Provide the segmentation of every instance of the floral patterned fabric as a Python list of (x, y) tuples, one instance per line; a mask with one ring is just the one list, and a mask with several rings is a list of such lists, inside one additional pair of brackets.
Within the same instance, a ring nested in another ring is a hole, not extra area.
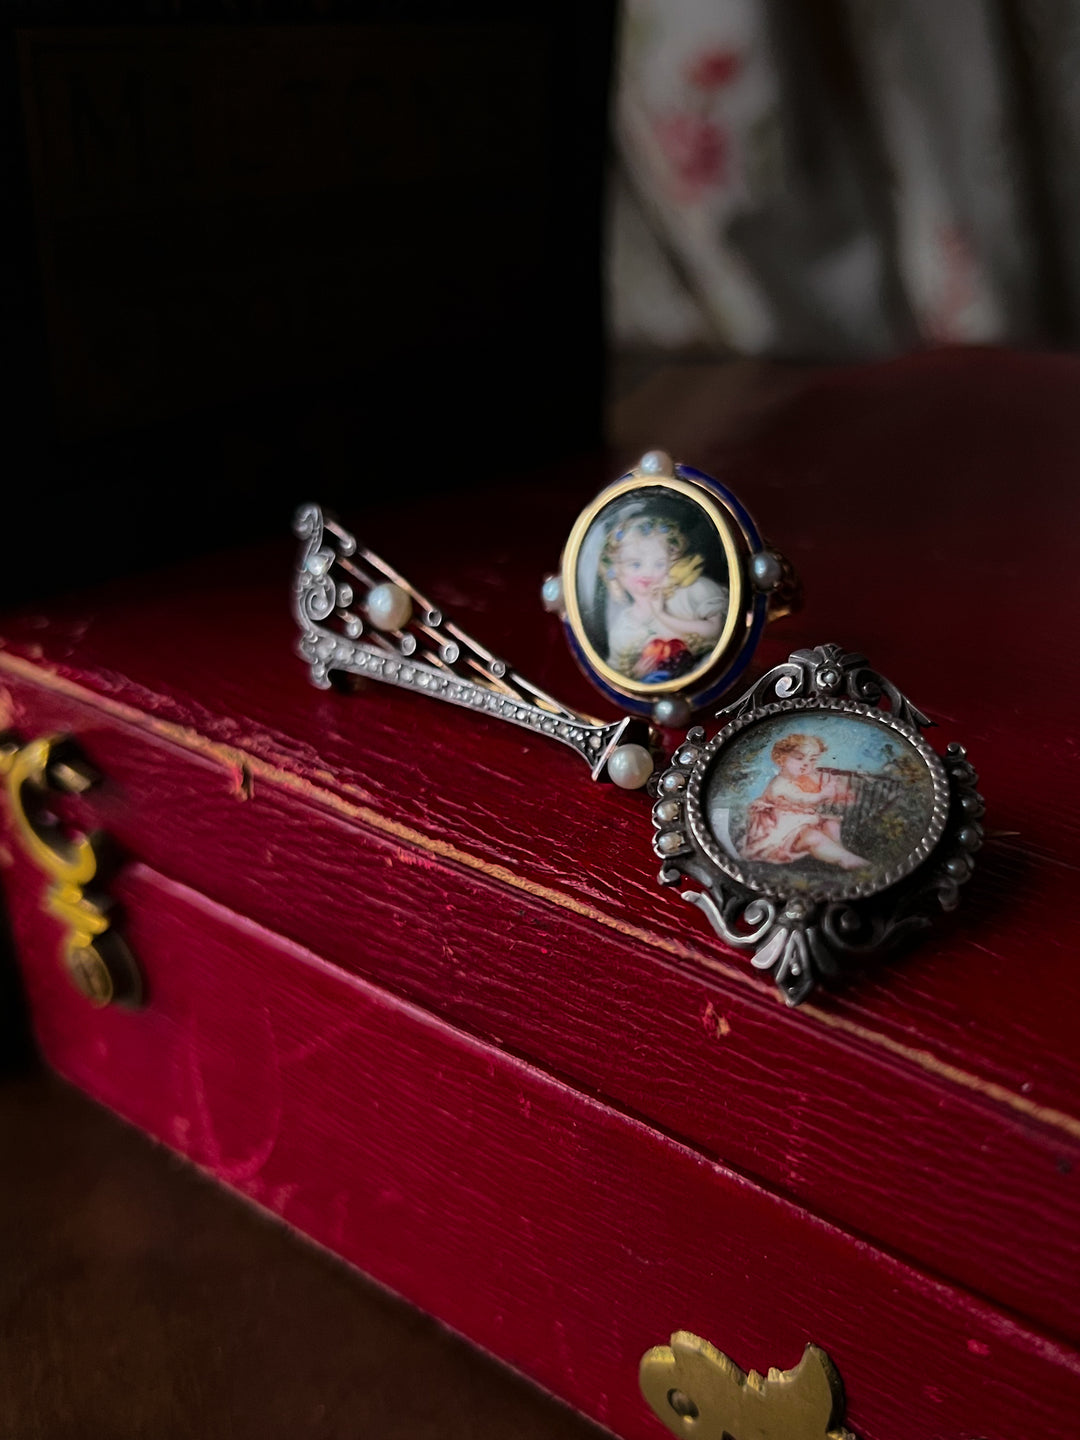
[(623, 0), (614, 116), (616, 163), (612, 187), (608, 264), (614, 337), (623, 347), (724, 350), (789, 357), (840, 358), (884, 354), (920, 343), (1073, 341), (1080, 325), (1080, 190), (1075, 181), (1080, 148), (1080, 9), (1073, 0), (1038, 0), (1012, 7), (988, 0), (839, 0), (823, 5), (772, 4), (762, 0)]

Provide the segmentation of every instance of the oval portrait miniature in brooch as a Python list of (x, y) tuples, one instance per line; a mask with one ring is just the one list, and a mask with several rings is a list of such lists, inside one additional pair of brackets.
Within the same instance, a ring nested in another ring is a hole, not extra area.
[(880, 712), (841, 708), (839, 702), (823, 700), (817, 710), (765, 716), (735, 727), (718, 746), (696, 799), (697, 820), (718, 865), (734, 879), (766, 892), (780, 890), (819, 899), (851, 898), (880, 889), (910, 873), (940, 837), (948, 790), (942, 763), (926, 744)]
[(577, 519), (563, 553), (560, 574), (544, 582), (545, 605), (561, 614), (576, 658), (597, 687), (622, 707), (670, 726), (685, 723), (693, 710), (712, 701), (735, 681), (750, 659), (765, 622), (795, 608), (797, 588), (791, 567), (780, 553), (764, 544), (749, 514), (731, 492), (711, 477), (653, 450), (632, 471), (599, 494)]

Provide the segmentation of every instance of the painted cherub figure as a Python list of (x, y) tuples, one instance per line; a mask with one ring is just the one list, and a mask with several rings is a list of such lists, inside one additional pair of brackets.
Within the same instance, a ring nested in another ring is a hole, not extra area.
[(822, 770), (818, 763), (827, 746), (820, 737), (810, 734), (792, 734), (777, 740), (770, 753), (778, 772), (768, 783), (762, 794), (748, 805), (748, 827), (742, 850), (744, 859), (790, 864), (808, 856), (846, 870), (857, 870), (872, 863), (848, 850), (841, 838), (841, 818), (835, 812), (853, 803), (857, 793), (850, 777), (840, 772)]
[(729, 589), (704, 575), (704, 557), (687, 553), (687, 540), (674, 521), (637, 516), (615, 523), (607, 537), (601, 557), (601, 577), (608, 591), (607, 631), (609, 664), (620, 674), (650, 684), (672, 679), (692, 669), (698, 657), (712, 649), (720, 636), (727, 613)]

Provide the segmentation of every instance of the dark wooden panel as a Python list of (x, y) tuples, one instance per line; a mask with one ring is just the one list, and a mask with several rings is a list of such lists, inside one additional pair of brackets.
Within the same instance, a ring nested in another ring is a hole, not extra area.
[(69, 432), (104, 430), (204, 407), (279, 385), (309, 383), (365, 368), (377, 349), (384, 367), (456, 341), (464, 355), (547, 328), (546, 230), (551, 198), (545, 170), (554, 161), (550, 129), (540, 121), (549, 105), (545, 25), (526, 17), (485, 24), (272, 28), (145, 27), (27, 32), (22, 38), (25, 94), (58, 414)]
[[(322, 494), (364, 494), (366, 466), (410, 454), (414, 490), (457, 488), (500, 469), (504, 453), (526, 463), (597, 439), (602, 387), (600, 231), (612, 6), (462, 4), (407, 4), (325, 5), (318, 25), (315, 6), (268, 7), (260, 23), (198, 24), (199, 19), (256, 19), (245, 6), (169, 6), (170, 23), (47, 25), (18, 32), (18, 63), (0, 36), (0, 77), (18, 66), (23, 114), (0, 107), (0, 170), (7, 178), (4, 248), (11, 275), (0, 288), (1, 342), (18, 383), (5, 432), (5, 474), (15, 493), (46, 497), (50, 564), (36, 567), (20, 545), (0, 545), (0, 595), (59, 588), (276, 529), (287, 520), (296, 474), (318, 475)], [(270, 24), (275, 13), (310, 23)], [(98, 10), (123, 19), (124, 6)]]

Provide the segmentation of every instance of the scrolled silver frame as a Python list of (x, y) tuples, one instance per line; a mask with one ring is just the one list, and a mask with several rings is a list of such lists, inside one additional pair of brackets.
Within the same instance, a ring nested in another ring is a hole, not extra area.
[[(801, 1004), (819, 983), (839, 980), (845, 960), (870, 954), (928, 925), (933, 909), (953, 909), (974, 866), (973, 855), (982, 843), (984, 803), (976, 788), (977, 776), (960, 744), (950, 744), (942, 757), (918, 733), (932, 722), (860, 655), (831, 645), (795, 652), (719, 714), (733, 718), (707, 743), (701, 726), (691, 730), (668, 768), (649, 783), (654, 797), (654, 851), (663, 862), (658, 881), (671, 887), (691, 878), (704, 888), (683, 890), (681, 897), (702, 909), (723, 941), (738, 949), (753, 948), (752, 966), (769, 972), (789, 1005)], [(737, 734), (763, 719), (810, 710), (838, 712), (875, 720), (895, 732), (915, 749), (931, 773), (934, 786), (933, 811), (919, 843), (903, 862), (876, 878), (839, 891), (813, 891), (784, 886), (782, 871), (766, 883), (723, 852), (713, 837), (702, 806), (702, 788), (720, 753)]]

